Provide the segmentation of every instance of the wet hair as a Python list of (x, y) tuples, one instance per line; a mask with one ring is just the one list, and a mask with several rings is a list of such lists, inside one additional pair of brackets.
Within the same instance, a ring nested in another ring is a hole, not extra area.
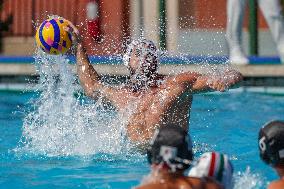
[(261, 158), (264, 162), (273, 166), (282, 165), (284, 165), (284, 121), (280, 121), (276, 120), (277, 121), (272, 121), (266, 124), (260, 129), (259, 134), (258, 140), (259, 146), (260, 156)]
[(158, 50), (154, 43), (150, 40), (148, 40), (144, 38), (141, 38), (134, 40), (129, 44), (125, 54), (124, 53), (123, 59), (124, 65), (128, 67), (130, 62), (131, 56), (134, 50), (135, 50), (135, 54), (139, 59), (139, 63), (140, 63), (139, 67), (143, 72), (146, 76), (150, 77), (150, 75), (157, 73), (158, 66), (159, 62), (159, 55)]
[(162, 127), (156, 131), (151, 142), (151, 146), (147, 151), (148, 162), (151, 164), (160, 164), (164, 163), (170, 167), (172, 171), (179, 170), (184, 170), (189, 168), (190, 164), (193, 159), (192, 145), (191, 140), (186, 130), (177, 125), (169, 124)]

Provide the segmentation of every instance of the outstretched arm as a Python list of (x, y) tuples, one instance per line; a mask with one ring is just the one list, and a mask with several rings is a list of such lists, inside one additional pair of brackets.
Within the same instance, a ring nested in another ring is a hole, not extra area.
[(234, 70), (231, 70), (226, 72), (221, 76), (207, 75), (203, 75), (198, 73), (192, 72), (187, 72), (176, 75), (168, 78), (167, 81), (167, 85), (170, 86), (183, 86), (184, 90), (186, 88), (192, 92), (197, 92), (218, 91), (225, 91), (225, 90), (233, 87), (242, 80), (242, 76), (239, 72)]
[(208, 91), (213, 91), (213, 90), (222, 92), (228, 89), (233, 87), (243, 79), (241, 73), (235, 70), (231, 70), (226, 72), (221, 76), (209, 76), (203, 75), (199, 76), (195, 82), (192, 86), (192, 88), (193, 92)]

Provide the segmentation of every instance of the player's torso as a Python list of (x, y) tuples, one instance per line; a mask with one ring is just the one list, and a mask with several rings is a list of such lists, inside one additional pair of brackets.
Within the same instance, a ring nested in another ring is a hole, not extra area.
[(187, 91), (177, 89), (175, 92), (171, 91), (170, 92), (161, 88), (154, 88), (144, 93), (140, 94), (139, 95), (135, 94), (129, 98), (128, 103), (128, 107), (132, 105), (131, 114), (128, 120), (128, 131), (129, 137), (135, 140), (147, 140), (151, 138), (154, 131), (156, 127), (162, 124), (171, 123), (176, 123), (182, 127), (187, 129), (189, 120), (189, 115), (192, 99), (191, 94)]

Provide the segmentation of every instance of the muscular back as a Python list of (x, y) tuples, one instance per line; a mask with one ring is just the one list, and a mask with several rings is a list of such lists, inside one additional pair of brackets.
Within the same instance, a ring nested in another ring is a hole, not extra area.
[[(97, 98), (93, 93), (99, 94), (112, 102), (120, 112), (125, 111), (132, 103), (134, 108), (128, 120), (127, 131), (130, 138), (135, 141), (143, 142), (149, 140), (152, 136), (155, 128), (164, 123), (173, 122), (178, 123), (183, 127), (188, 128), (189, 110), (191, 106), (192, 98), (190, 94), (193, 91), (199, 91), (216, 90), (223, 91), (226, 89), (242, 80), (242, 77), (240, 73), (236, 71), (227, 71), (223, 80), (209, 76), (206, 76), (198, 73), (188, 72), (177, 74), (176, 76), (168, 77), (163, 85), (154, 87), (149, 86), (147, 90), (143, 90), (138, 92), (132, 92), (126, 88), (122, 89), (106, 86), (101, 82), (99, 74), (90, 63), (84, 45), (80, 39), (78, 29), (71, 23), (69, 23), (70, 27), (68, 30), (72, 35), (72, 39), (77, 45), (76, 59), (77, 61), (77, 71), (81, 86), (82, 86), (86, 95), (92, 97)], [(156, 74), (157, 63), (156, 48), (154, 44), (146, 45), (142, 43), (143, 48), (151, 48), (149, 49), (156, 52), (147, 53), (147, 57), (143, 57), (147, 63), (142, 66), (140, 53), (136, 48), (131, 50), (129, 61), (127, 64), (129, 67), (131, 72), (138, 73), (142, 70), (145, 75), (150, 74), (147, 79), (154, 78)]]
[[(176, 123), (182, 127), (186, 129), (188, 128), (190, 110), (192, 99), (188, 85), (185, 83), (178, 83), (172, 84), (169, 78), (162, 85), (148, 88), (147, 90), (136, 93), (130, 91), (125, 95), (127, 99), (122, 99), (123, 102), (128, 101), (120, 107), (120, 111), (124, 111), (124, 109), (131, 111), (128, 121), (127, 129), (129, 138), (133, 141), (140, 142), (144, 142), (149, 140), (152, 136), (155, 129), (160, 126), (167, 123)], [(117, 102), (118, 104), (122, 104), (122, 102)], [(133, 108), (129, 108), (130, 105)]]
[(104, 85), (101, 81), (100, 77), (89, 61), (82, 43), (79, 43), (77, 49), (77, 70), (80, 82), (86, 94), (91, 97), (95, 97), (95, 94), (99, 94), (111, 101), (114, 106), (121, 112), (128, 110), (131, 110), (128, 119), (127, 131), (130, 139), (137, 142), (144, 142), (149, 140), (152, 136), (155, 129), (162, 124), (170, 122), (177, 123), (186, 129), (188, 126), (189, 112), (192, 100), (191, 92), (196, 91), (218, 90), (222, 91), (238, 82), (242, 79), (240, 73), (235, 71), (226, 73), (227, 79), (223, 81), (218, 80), (196, 73), (189, 72), (181, 73), (171, 77), (163, 78), (163, 84), (156, 86), (150, 86), (145, 89), (134, 92), (132, 90), (125, 88), (116, 88)]

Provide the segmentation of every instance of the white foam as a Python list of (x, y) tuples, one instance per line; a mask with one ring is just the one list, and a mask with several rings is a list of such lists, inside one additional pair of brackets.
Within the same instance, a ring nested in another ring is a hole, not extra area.
[(247, 167), (245, 171), (243, 172), (239, 172), (235, 174), (234, 175), (234, 180), (235, 186), (234, 184), (234, 189), (244, 189), (242, 188), (251, 189), (256, 189), (263, 188), (264, 185), (268, 185), (267, 184), (265, 180), (267, 180), (261, 176), (262, 175), (256, 174), (251, 172), (250, 167)]
[(90, 155), (98, 153), (109, 153), (114, 154), (125, 153), (130, 148), (126, 138), (124, 129), (125, 121), (121, 120), (115, 111), (105, 108), (101, 99), (87, 103), (82, 103), (79, 98), (75, 98), (74, 94), (77, 88), (75, 84), (76, 78), (68, 66), (68, 61), (65, 56), (51, 56), (38, 52), (36, 59), (36, 64), (40, 78), (39, 84), (36, 86), (36, 90), (41, 92), (39, 98), (33, 100), (34, 110), (27, 114), (23, 121), (23, 131), (20, 143), (15, 150), (49, 156), (84, 155)]

